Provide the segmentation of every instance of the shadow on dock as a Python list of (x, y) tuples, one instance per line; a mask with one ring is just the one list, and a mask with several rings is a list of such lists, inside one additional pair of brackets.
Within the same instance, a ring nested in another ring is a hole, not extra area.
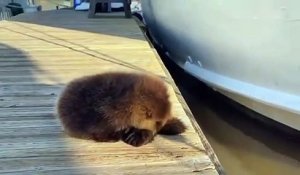
[[(16, 168), (23, 169), (19, 174), (36, 172), (39, 168), (52, 161), (56, 161), (68, 165), (73, 165), (72, 152), (59, 153), (55, 148), (68, 147), (68, 145), (63, 137), (63, 132), (56, 119), (53, 107), (54, 103), (53, 98), (57, 97), (58, 93), (62, 86), (58, 84), (57, 85), (40, 83), (34, 76), (43, 72), (36, 65), (27, 53), (7, 45), (0, 43), (0, 119), (0, 149), (2, 153), (0, 153), (0, 173), (9, 173)], [(37, 158), (42, 155), (48, 159), (44, 160)], [(50, 160), (52, 156), (57, 156), (57, 160)], [(23, 66), (19, 67), (20, 62)], [(14, 173), (18, 174), (15, 170)]]

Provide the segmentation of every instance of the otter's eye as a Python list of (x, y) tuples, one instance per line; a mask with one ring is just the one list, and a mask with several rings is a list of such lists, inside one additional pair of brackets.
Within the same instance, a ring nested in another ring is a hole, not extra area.
[(152, 113), (150, 111), (146, 111), (146, 118), (148, 119), (152, 118)]
[(156, 122), (156, 127), (158, 128), (162, 126), (162, 122)]

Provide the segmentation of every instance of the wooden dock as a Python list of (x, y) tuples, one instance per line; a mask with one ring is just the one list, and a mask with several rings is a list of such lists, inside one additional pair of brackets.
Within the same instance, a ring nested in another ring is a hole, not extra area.
[[(87, 19), (87, 12), (77, 12), (70, 10), (58, 10), (24, 14), (17, 17), (10, 21), (0, 21), (0, 174), (102, 174), (153, 174), (169, 175), (202, 174), (206, 175), (221, 174), (222, 171), (218, 161), (202, 133), (185, 104), (180, 94), (156, 53), (149, 45), (134, 19), (114, 18), (107, 18)], [(153, 143), (138, 148), (132, 147), (121, 142), (113, 143), (97, 143), (90, 141), (71, 138), (65, 135), (55, 113), (55, 103), (59, 94), (66, 83), (75, 78), (85, 75), (115, 70), (151, 72), (164, 78), (169, 85), (174, 114), (182, 119), (188, 126), (188, 131), (179, 136), (158, 136)]]

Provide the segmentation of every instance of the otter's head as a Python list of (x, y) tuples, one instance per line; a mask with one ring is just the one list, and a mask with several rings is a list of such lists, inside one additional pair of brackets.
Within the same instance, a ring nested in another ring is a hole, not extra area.
[(161, 80), (157, 78), (150, 77), (146, 77), (142, 82), (143, 82), (140, 87), (139, 92), (138, 99), (136, 102), (134, 113), (133, 111), (132, 123), (136, 128), (143, 129), (151, 130), (154, 135), (164, 126), (167, 120), (171, 118), (171, 104), (169, 101), (169, 97), (167, 88)]
[(131, 123), (131, 125), (139, 129), (146, 129), (152, 131), (154, 136), (163, 126), (164, 126), (168, 119), (172, 118), (168, 109), (168, 104), (160, 103), (161, 102), (156, 102), (156, 104), (150, 105), (148, 101), (147, 103), (149, 104), (144, 105), (136, 106), (136, 108), (132, 114)]

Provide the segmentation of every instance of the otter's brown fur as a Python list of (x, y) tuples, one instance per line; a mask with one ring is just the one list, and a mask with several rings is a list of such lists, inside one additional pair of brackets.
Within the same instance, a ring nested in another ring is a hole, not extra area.
[(66, 87), (59, 99), (57, 107), (59, 117), (63, 125), (65, 130), (70, 136), (104, 142), (112, 142), (122, 140), (126, 143), (135, 146), (140, 146), (150, 142), (157, 133), (164, 134), (178, 134), (185, 131), (185, 126), (180, 120), (176, 119), (171, 116), (171, 106), (166, 87), (161, 79), (152, 75), (137, 73), (111, 72), (91, 76), (87, 76), (71, 81)]

